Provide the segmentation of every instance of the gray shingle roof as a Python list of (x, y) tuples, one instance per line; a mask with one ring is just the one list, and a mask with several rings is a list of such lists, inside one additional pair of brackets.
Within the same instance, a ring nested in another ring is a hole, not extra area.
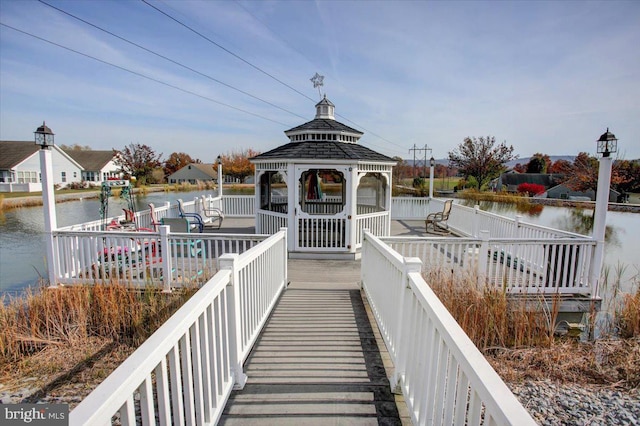
[(0, 169), (5, 170), (10, 170), (30, 156), (37, 152), (41, 148), (33, 141), (0, 141)]
[(109, 161), (113, 159), (114, 155), (113, 151), (104, 151), (82, 150), (62, 150), (83, 167), (84, 170), (89, 171), (100, 171)]
[(302, 142), (292, 142), (253, 157), (252, 160), (276, 159), (318, 159), (341, 160), (358, 160), (371, 161), (390, 162), (395, 163), (396, 161), (391, 158), (358, 144), (333, 141), (304, 141)]
[(358, 134), (358, 135), (362, 135), (363, 133), (346, 125), (335, 120), (318, 118), (301, 125), (285, 131), (285, 134), (292, 132), (306, 130), (333, 131), (339, 131)]

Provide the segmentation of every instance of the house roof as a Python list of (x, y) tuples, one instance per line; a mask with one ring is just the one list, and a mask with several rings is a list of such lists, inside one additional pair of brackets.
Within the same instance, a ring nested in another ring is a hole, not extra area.
[(264, 153), (255, 156), (250, 160), (281, 159), (316, 159), (339, 160), (355, 160), (376, 161), (396, 163), (396, 160), (365, 147), (357, 144), (334, 141), (304, 141), (300, 142), (293, 142), (286, 144)]
[(214, 169), (215, 164), (213, 163), (191, 163), (190, 165), (195, 167), (205, 173), (209, 176), (213, 178), (217, 177), (217, 173)]
[(362, 135), (363, 133), (357, 130), (335, 120), (324, 118), (315, 118), (315, 119), (286, 131), (285, 130), (285, 134), (292, 132), (307, 130), (334, 131), (339, 131), (358, 134), (358, 135)]
[(81, 165), (84, 170), (89, 171), (99, 171), (103, 169), (106, 164), (114, 158), (114, 151), (75, 150), (62, 150), (68, 155)]
[(21, 141), (0, 141), (0, 151), (3, 153), (0, 156), (0, 169), (5, 170), (13, 169), (13, 168), (38, 151), (41, 148), (33, 142)]

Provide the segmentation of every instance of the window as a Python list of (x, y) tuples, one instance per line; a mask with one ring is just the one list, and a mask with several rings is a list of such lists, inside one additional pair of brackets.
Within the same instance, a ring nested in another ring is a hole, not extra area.
[(74, 171), (73, 173), (73, 177), (76, 178), (77, 176), (77, 172)]
[(67, 172), (63, 171), (61, 173), (61, 182), (66, 182), (66, 173)]

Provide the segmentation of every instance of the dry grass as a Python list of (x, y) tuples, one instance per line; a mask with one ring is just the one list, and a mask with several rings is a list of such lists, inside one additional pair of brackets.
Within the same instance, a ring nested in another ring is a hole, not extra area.
[(640, 386), (640, 290), (622, 297), (615, 319), (621, 338), (582, 342), (578, 340), (554, 336), (558, 304), (553, 301), (550, 309), (541, 309), (542, 303), (533, 303), (529, 300), (507, 297), (506, 293), (500, 289), (483, 288), (474, 277), (454, 275), (443, 270), (430, 273), (425, 279), (436, 294), (476, 345), (487, 357), (500, 376), (507, 382), (516, 382), (529, 379), (535, 380), (550, 379), (558, 382), (593, 384), (633, 389)]
[(155, 330), (180, 306), (194, 293), (196, 289), (188, 289), (170, 294), (165, 294), (156, 288), (138, 289), (131, 289), (120, 283), (114, 282), (106, 285), (62, 287), (53, 289), (43, 287), (39, 290), (29, 291), (21, 298), (10, 300), (3, 300), (0, 304), (0, 328), (3, 332), (0, 336), (0, 365), (19, 361), (48, 347), (81, 346), (92, 338), (97, 337), (130, 343), (136, 345), (143, 341)]

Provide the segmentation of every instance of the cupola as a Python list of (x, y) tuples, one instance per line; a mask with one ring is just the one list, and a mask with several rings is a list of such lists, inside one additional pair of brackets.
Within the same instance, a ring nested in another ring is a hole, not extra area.
[(327, 99), (325, 95), (321, 101), (316, 105), (316, 114), (315, 119), (328, 119), (335, 120), (334, 112), (335, 106), (332, 102)]

